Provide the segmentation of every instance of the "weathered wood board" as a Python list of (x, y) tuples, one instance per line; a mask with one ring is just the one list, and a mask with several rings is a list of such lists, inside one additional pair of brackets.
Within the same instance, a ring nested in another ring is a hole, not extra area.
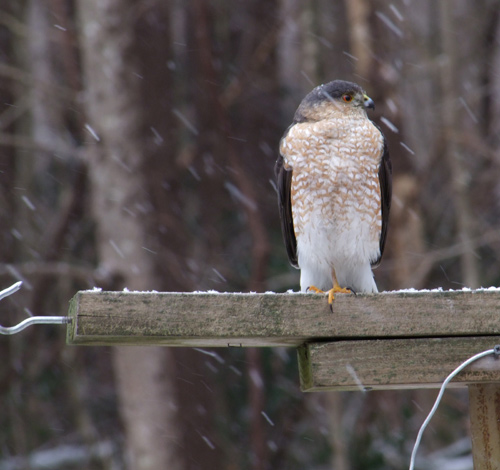
[[(292, 346), (299, 347), (299, 363), (302, 389), (306, 391), (378, 389), (400, 389), (438, 387), (445, 377), (465, 359), (500, 342), (500, 291), (478, 290), (474, 291), (398, 292), (369, 295), (337, 295), (331, 311), (324, 296), (313, 294), (248, 294), (107, 292), (81, 291), (72, 299), (69, 314), (72, 320), (68, 328), (67, 343), (77, 345), (151, 345), (201, 347), (263, 347)], [(454, 381), (453, 386), (464, 386), (471, 383), (500, 382), (500, 361), (491, 356), (482, 360), (461, 373)]]
[[(341, 390), (356, 391), (404, 389), (439, 388), (446, 377), (465, 360), (478, 353), (493, 348), (496, 344), (500, 344), (500, 336), (492, 337), (404, 338), (406, 339), (341, 341), (322, 343), (307, 343), (299, 348), (299, 367), (302, 391), (316, 391)], [(473, 383), (500, 382), (500, 359), (493, 355), (483, 358), (470, 365), (455, 377), (450, 387), (466, 386)]]
[(372, 295), (337, 295), (331, 312), (324, 296), (316, 294), (245, 294), (108, 292), (79, 291), (72, 300), (69, 314), (73, 321), (68, 327), (67, 344), (108, 345), (150, 345), (206, 347), (249, 346), (298, 346), (306, 342), (348, 339), (359, 340), (363, 339), (474, 336), (500, 336), (500, 291), (459, 291), (400, 293), (384, 293)]

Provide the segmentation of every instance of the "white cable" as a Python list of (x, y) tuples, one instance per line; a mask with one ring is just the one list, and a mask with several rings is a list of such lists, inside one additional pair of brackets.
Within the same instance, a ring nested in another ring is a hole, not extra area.
[(452, 372), (448, 376), (444, 381), (434, 404), (429, 414), (423, 423), (418, 433), (411, 456), (409, 470), (414, 470), (416, 454), (424, 431), (432, 418), (438, 407), (447, 385), (457, 374), (474, 361), (491, 354), (499, 354), (500, 350), (500, 346), (495, 346), (495, 348), (484, 351), (473, 356), (468, 359), (459, 366)]

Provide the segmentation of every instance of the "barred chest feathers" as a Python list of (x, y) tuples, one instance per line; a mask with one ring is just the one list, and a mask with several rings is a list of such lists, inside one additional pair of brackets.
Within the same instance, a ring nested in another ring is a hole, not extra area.
[[(339, 282), (344, 281), (342, 271), (357, 263), (368, 265), (380, 255), (379, 241), (382, 224), (380, 184), (378, 178), (378, 171), (382, 155), (383, 138), (379, 130), (366, 118), (347, 128), (334, 118), (311, 123), (299, 123), (292, 127), (280, 144), (286, 168), (292, 167), (293, 173), (291, 192), (294, 225), (299, 262), (302, 271), (308, 264), (315, 265), (330, 273), (334, 264)], [(370, 291), (377, 291), (370, 268), (369, 277)], [(347, 278), (343, 285), (349, 285)]]

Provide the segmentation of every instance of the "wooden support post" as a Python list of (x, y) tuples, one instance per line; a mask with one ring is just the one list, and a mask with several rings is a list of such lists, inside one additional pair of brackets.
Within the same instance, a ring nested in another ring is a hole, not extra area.
[(473, 454), (474, 470), (496, 470), (500, 469), (500, 383), (485, 383), (481, 384), (473, 384), (469, 385), (469, 395), (472, 445)]

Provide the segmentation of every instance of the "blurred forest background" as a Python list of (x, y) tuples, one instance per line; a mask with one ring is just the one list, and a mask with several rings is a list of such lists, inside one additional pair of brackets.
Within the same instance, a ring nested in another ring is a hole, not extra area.
[[(9, 326), (29, 315), (65, 315), (74, 292), (96, 286), (107, 289), (256, 291), (298, 289), (298, 272), (289, 266), (280, 231), (273, 168), (280, 139), (302, 97), (316, 85), (339, 78), (358, 82), (377, 103), (372, 117), (386, 134), (394, 167), (394, 197), (385, 258), (375, 274), (380, 290), (499, 285), (500, 229), (500, 56), (499, 1), (370, 0), (213, 0), (2, 0), (0, 7), (0, 288), (22, 279), (23, 290), (1, 302), (0, 323)], [(0, 340), (0, 469), (126, 469), (131, 470), (406, 469), (416, 433), (431, 406), (437, 391), (301, 394), (294, 349), (212, 350), (143, 348), (65, 347), (65, 327), (43, 326)], [(419, 469), (471, 469), (466, 392), (449, 391), (423, 442)]]

